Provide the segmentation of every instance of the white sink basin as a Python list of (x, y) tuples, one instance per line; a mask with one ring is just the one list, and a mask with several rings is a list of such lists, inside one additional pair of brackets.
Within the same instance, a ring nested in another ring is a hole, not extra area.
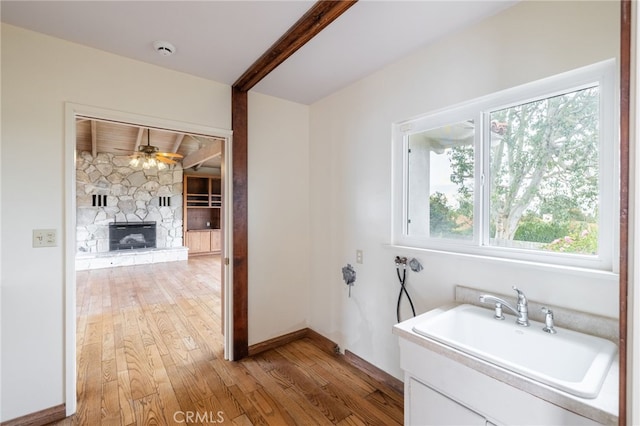
[(617, 346), (609, 340), (557, 327), (558, 334), (550, 334), (542, 331), (544, 324), (530, 320), (530, 327), (516, 325), (514, 316), (505, 315), (506, 320), (497, 320), (493, 318), (494, 310), (463, 304), (416, 324), (412, 329), (417, 333), (489, 362), (574, 395), (585, 398), (596, 398), (617, 351)]

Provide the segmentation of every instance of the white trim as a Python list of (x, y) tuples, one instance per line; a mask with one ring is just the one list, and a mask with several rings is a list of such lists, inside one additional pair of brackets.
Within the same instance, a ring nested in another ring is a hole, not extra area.
[[(472, 100), (393, 124), (392, 161), (392, 244), (428, 249), (516, 259), (528, 261), (617, 272), (619, 265), (613, 260), (617, 257), (619, 237), (616, 232), (618, 203), (615, 178), (618, 174), (618, 163), (616, 155), (619, 151), (619, 136), (615, 118), (618, 114), (616, 90), (616, 59), (609, 59), (595, 64)], [(600, 87), (599, 172), (600, 176), (599, 225), (598, 256), (568, 255), (541, 251), (496, 247), (489, 244), (488, 216), (489, 212), (490, 188), (482, 179), (489, 172), (488, 120), (487, 116), (491, 112), (523, 103), (546, 98), (588, 87), (598, 83)], [(475, 143), (474, 236), (473, 241), (446, 240), (408, 235), (406, 223), (408, 211), (407, 186), (408, 179), (405, 172), (407, 139), (410, 134), (440, 127), (472, 117), (477, 124), (475, 138), (482, 136), (482, 144)]]
[[(224, 138), (225, 154), (223, 159), (225, 170), (230, 171), (231, 164), (230, 160), (232, 131), (194, 123), (190, 123), (85, 105), (68, 102), (65, 105), (65, 212), (64, 228), (65, 284), (64, 288), (65, 352), (64, 392), (67, 416), (73, 415), (77, 410), (76, 339), (76, 273), (75, 269), (76, 197), (76, 178), (75, 163), (76, 141), (76, 116), (86, 116), (101, 119), (184, 132)], [(225, 317), (224, 329), (225, 355), (227, 355), (228, 338), (232, 338), (233, 323), (232, 304), (224, 305)], [(232, 230), (231, 222), (226, 222), (224, 231), (225, 245), (223, 254), (232, 259), (232, 247), (229, 243)], [(224, 200), (224, 214), (226, 219), (231, 220), (231, 179), (225, 179), (225, 186), (229, 199)], [(231, 294), (230, 276), (225, 274), (225, 294)], [(233, 299), (225, 298), (224, 303), (231, 303)]]
[(224, 225), (223, 230), (222, 264), (221, 266), (224, 270), (224, 282), (222, 283), (224, 290), (223, 310), (224, 314), (223, 322), (224, 356), (224, 360), (234, 360), (233, 329), (233, 237), (233, 191), (232, 168), (232, 137), (230, 136), (224, 141), (222, 176), (222, 182), (224, 187), (223, 194), (223, 221)]
[(480, 247), (488, 247), (490, 230), (489, 220), (483, 219), (490, 216), (490, 188), (488, 175), (490, 171), (490, 149), (491, 145), (490, 124), (490, 114), (487, 112), (482, 112), (480, 121), (481, 125), (480, 133), (482, 134), (481, 142), (478, 146), (476, 158), (481, 178), (475, 181), (479, 184), (479, 189), (473, 193), (476, 197), (475, 201), (477, 204), (474, 210), (478, 217), (474, 221), (474, 234), (479, 230), (480, 235), (477, 239)]
[(65, 350), (65, 374), (64, 378), (65, 394), (65, 405), (67, 417), (73, 415), (77, 409), (76, 383), (77, 377), (76, 368), (77, 364), (76, 357), (76, 289), (75, 254), (76, 238), (76, 172), (75, 168), (76, 138), (75, 107), (71, 104), (65, 104), (65, 156), (64, 160), (65, 170), (65, 208), (64, 212), (65, 220), (64, 238), (65, 274), (64, 298), (65, 340), (64, 344)]

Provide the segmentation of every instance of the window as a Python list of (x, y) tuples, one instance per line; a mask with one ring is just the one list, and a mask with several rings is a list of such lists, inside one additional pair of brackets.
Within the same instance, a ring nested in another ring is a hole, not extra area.
[(474, 156), (475, 121), (471, 119), (408, 135), (407, 175), (408, 181), (408, 206), (407, 231), (409, 235), (436, 238), (468, 240), (473, 239)]
[(614, 70), (613, 60), (595, 65), (492, 95), (395, 125), (394, 130), (394, 243), (409, 246), (612, 270), (616, 239), (617, 169), (617, 135), (614, 123), (615, 99), (613, 81)]

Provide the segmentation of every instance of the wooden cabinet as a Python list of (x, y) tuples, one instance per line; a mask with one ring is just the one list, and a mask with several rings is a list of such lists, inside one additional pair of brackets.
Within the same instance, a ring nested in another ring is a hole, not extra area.
[(221, 250), (221, 233), (220, 229), (210, 230), (210, 243), (211, 251), (214, 252), (220, 252)]
[(221, 176), (191, 175), (186, 174), (183, 181), (184, 210), (183, 214), (184, 226), (184, 243), (189, 249), (189, 255), (195, 255), (217, 253), (221, 252), (221, 235), (220, 231), (221, 223), (222, 194), (221, 189)]
[(211, 252), (211, 242), (210, 231), (206, 230), (199, 230), (197, 231), (187, 231), (185, 234), (185, 244), (189, 249), (189, 255), (202, 254)]
[(221, 177), (215, 176), (185, 175), (184, 184), (186, 202), (186, 206), (192, 208), (220, 208), (222, 205), (221, 182)]

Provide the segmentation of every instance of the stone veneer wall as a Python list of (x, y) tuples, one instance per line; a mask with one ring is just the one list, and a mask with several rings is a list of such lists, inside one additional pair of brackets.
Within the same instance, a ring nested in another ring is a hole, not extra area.
[[(157, 223), (157, 248), (183, 247), (183, 211), (182, 207), (183, 173), (181, 165), (177, 164), (160, 171), (156, 168), (145, 170), (140, 166), (134, 168), (129, 164), (130, 156), (118, 156), (108, 153), (99, 153), (95, 158), (88, 152), (80, 152), (76, 156), (77, 238), (77, 252), (88, 253), (101, 253), (109, 251), (108, 226), (111, 222), (130, 222), (153, 221)], [(106, 195), (106, 206), (93, 206), (93, 195)], [(160, 206), (159, 197), (169, 197), (169, 206)]]

